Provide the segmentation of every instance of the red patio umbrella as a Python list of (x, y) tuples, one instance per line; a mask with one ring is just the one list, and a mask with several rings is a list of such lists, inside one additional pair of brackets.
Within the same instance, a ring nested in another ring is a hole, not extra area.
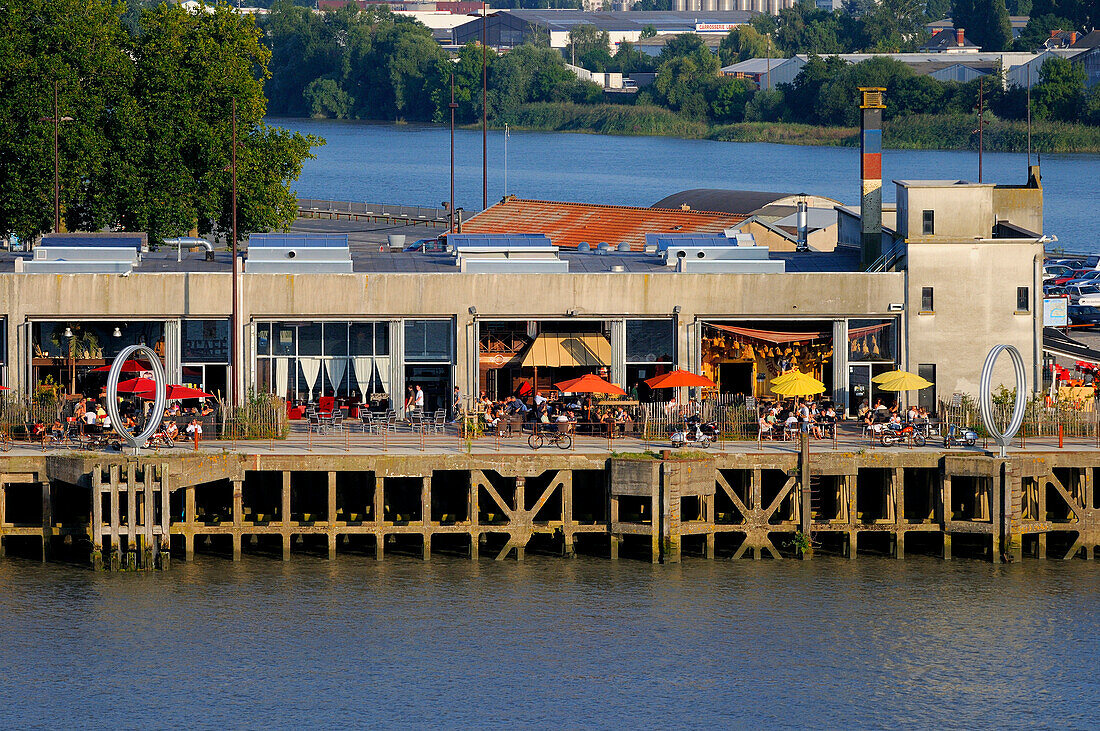
[(645, 380), (646, 385), (653, 389), (688, 387), (717, 388), (717, 384), (706, 377), (680, 369)]
[(156, 383), (153, 379), (145, 378), (134, 378), (124, 381), (120, 381), (117, 385), (117, 391), (120, 393), (133, 393), (140, 394), (154, 391)]
[[(121, 372), (128, 373), (141, 372), (151, 370), (151, 366), (144, 362), (132, 359), (124, 361), (121, 368)], [(105, 365), (92, 369), (92, 372), (109, 372), (112, 366), (110, 365)]]
[(569, 380), (554, 384), (560, 391), (574, 393), (593, 393), (626, 395), (625, 390), (593, 374), (587, 374), (578, 378)]
[[(167, 400), (193, 399), (196, 398), (213, 398), (213, 395), (205, 392), (199, 389), (177, 384), (170, 384), (166, 386), (166, 396)], [(152, 396), (150, 391), (150, 398)]]

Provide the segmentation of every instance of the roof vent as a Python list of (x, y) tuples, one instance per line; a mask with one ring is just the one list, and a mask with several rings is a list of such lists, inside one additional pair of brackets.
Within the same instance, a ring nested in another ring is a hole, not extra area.
[(629, 252), (631, 249), (630, 244), (626, 242), (622, 242), (618, 244), (617, 250), (620, 252)]
[(347, 234), (310, 234), (298, 233), (286, 234), (268, 233), (250, 235), (245, 268), (245, 273), (287, 274), (351, 273), (353, 269)]
[(587, 242), (583, 241), (578, 244), (577, 249), (578, 253), (587, 253), (591, 251), (591, 245)]
[(620, 273), (625, 272), (625, 266), (620, 264), (610, 266), (610, 272)]
[(147, 238), (145, 233), (73, 233), (44, 235), (34, 253), (34, 258), (24, 262), (22, 271), (28, 273), (82, 273), (127, 274), (140, 264), (141, 250), (147, 246)]

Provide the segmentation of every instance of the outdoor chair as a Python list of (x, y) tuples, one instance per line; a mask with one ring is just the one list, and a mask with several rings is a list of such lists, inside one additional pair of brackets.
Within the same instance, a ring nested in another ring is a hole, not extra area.
[(429, 430), (433, 433), (443, 434), (445, 430), (446, 414), (445, 410), (440, 409), (435, 412), (432, 420), (429, 426)]
[(343, 413), (342, 409), (336, 408), (331, 412), (330, 419), (330, 426), (333, 431), (344, 431), (345, 428), (343, 422)]
[(308, 422), (307, 427), (307, 431), (311, 433), (324, 434), (325, 432), (325, 425), (316, 413), (312, 413), (307, 415)]
[(379, 426), (375, 419), (374, 415), (368, 411), (362, 410), (360, 412), (360, 417), (362, 424), (362, 429), (363, 433), (376, 433)]

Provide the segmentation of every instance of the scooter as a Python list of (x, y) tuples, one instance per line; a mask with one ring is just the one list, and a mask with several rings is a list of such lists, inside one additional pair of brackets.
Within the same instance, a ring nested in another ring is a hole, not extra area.
[(926, 443), (926, 439), (924, 435), (912, 425), (910, 424), (899, 428), (889, 427), (883, 430), (880, 441), (883, 446), (890, 446), (903, 443), (909, 439), (916, 447), (923, 447)]
[(952, 424), (943, 435), (943, 448), (947, 449), (953, 446), (961, 446), (963, 445), (971, 447), (975, 445), (979, 435), (973, 430), (968, 427), (958, 427)]
[(694, 444), (702, 448), (708, 448), (716, 440), (717, 432), (717, 425), (713, 422), (702, 422), (697, 419), (689, 419), (685, 424), (683, 429), (675, 430), (670, 437), (671, 443), (674, 448)]

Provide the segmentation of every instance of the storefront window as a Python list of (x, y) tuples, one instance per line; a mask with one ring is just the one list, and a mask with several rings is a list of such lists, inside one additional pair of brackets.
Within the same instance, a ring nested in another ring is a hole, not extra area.
[(229, 363), (229, 320), (184, 320), (182, 324), (181, 343), (181, 361), (185, 363)]
[(451, 344), (451, 322), (447, 320), (410, 320), (405, 322), (405, 361), (450, 361), (452, 349)]
[(896, 357), (896, 319), (854, 319), (848, 321), (849, 361), (872, 362), (894, 362)]

